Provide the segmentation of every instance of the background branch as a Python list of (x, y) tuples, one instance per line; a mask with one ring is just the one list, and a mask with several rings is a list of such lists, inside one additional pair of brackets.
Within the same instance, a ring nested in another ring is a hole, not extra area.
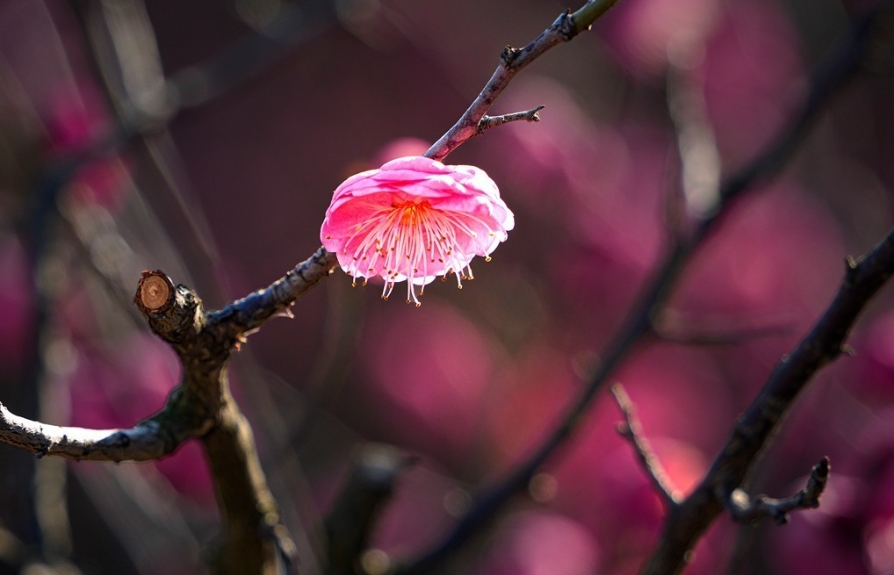
[(819, 498), (822, 494), (828, 481), (830, 464), (828, 457), (824, 457), (821, 461), (812, 468), (806, 487), (793, 496), (783, 499), (776, 499), (763, 496), (752, 498), (742, 489), (734, 489), (728, 498), (727, 505), (734, 520), (745, 523), (755, 524), (764, 517), (769, 517), (779, 525), (787, 524), (789, 512), (801, 509), (811, 509), (819, 507)]
[(681, 494), (672, 484), (659, 459), (642, 433), (641, 425), (634, 412), (633, 404), (623, 387), (619, 384), (614, 384), (611, 388), (612, 393), (622, 413), (625, 421), (618, 426), (618, 432), (631, 443), (638, 458), (651, 482), (666, 508), (670, 508), (678, 504), (681, 498)]
[[(679, 572), (685, 564), (685, 556), (708, 526), (722, 510), (728, 496), (744, 482), (747, 473), (767, 444), (788, 410), (816, 372), (840, 355), (850, 329), (867, 304), (894, 272), (894, 229), (886, 238), (858, 262), (849, 259), (845, 279), (829, 308), (794, 351), (778, 364), (761, 392), (741, 417), (726, 445), (697, 489), (668, 516), (660, 543), (644, 571), (647, 575)], [(821, 467), (817, 475), (823, 476)]]

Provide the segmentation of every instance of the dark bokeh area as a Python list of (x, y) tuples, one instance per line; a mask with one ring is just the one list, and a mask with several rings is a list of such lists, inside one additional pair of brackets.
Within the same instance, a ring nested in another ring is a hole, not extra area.
[[(0, 401), (18, 415), (62, 425), (127, 428), (160, 408), (180, 376), (174, 352), (151, 334), (130, 302), (142, 269), (160, 269), (197, 290), (210, 309), (269, 284), (318, 249), (320, 224), (334, 188), (349, 175), (399, 156), (420, 154), (455, 122), (487, 81), (504, 46), (529, 43), (567, 7), (554, 1), (268, 0), (194, 1), (4, 0), (0, 2)], [(518, 223), (490, 262), (474, 260), (475, 281), (429, 285), (420, 308), (380, 299), (381, 284), (354, 287), (340, 270), (297, 303), (292, 320), (277, 319), (251, 338), (231, 363), (235, 393), (253, 425), (269, 481), (301, 553), (302, 574), (320, 570), (320, 527), (359, 447), (369, 441), (392, 444), (417, 458), (399, 478), (363, 562), (371, 573), (435, 546), (479, 492), (521, 461), (553, 428), (616, 332), (674, 234), (687, 226), (681, 211), (710, 209), (713, 189), (768, 145), (803, 97), (810, 73), (853, 19), (877, 3), (852, 0), (622, 0), (589, 32), (549, 52), (518, 76), (493, 108), (494, 115), (544, 106), (539, 123), (514, 123), (491, 130), (455, 151), (445, 162), (478, 165), (495, 180)], [(822, 313), (842, 280), (845, 256), (866, 253), (891, 227), (894, 180), (894, 88), (890, 47), (881, 45), (862, 73), (834, 99), (781, 177), (739, 200), (687, 266), (659, 323), (666, 338), (648, 338), (613, 376), (630, 394), (646, 434), (676, 486), (684, 492), (697, 484), (770, 371)], [(853, 352), (819, 375), (754, 470), (750, 490), (783, 497), (800, 490), (812, 465), (828, 454), (833, 474), (819, 509), (794, 513), (788, 525), (737, 526), (723, 516), (696, 549), (686, 574), (894, 574), (894, 297), (889, 288), (871, 307), (850, 338)], [(201, 573), (220, 524), (202, 450), (192, 442), (157, 464), (70, 463), (40, 459), (0, 445), (0, 573), (26, 573), (38, 563), (57, 574)], [(578, 429), (499, 519), (459, 557), (451, 572), (494, 575), (635, 574), (658, 537), (663, 509), (629, 444), (615, 432), (619, 410), (605, 392)]]

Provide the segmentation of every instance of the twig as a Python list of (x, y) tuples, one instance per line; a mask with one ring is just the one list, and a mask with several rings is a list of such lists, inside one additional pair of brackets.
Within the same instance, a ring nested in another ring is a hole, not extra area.
[(479, 135), (490, 126), (482, 126), (487, 113), (517, 73), (556, 45), (569, 41), (582, 32), (588, 30), (595, 21), (619, 0), (589, 0), (586, 5), (573, 14), (569, 10), (560, 15), (540, 36), (523, 48), (505, 47), (501, 53), (499, 65), (478, 96), (459, 119), (424, 155), (435, 160), (442, 160), (463, 143)]
[(727, 506), (733, 519), (739, 522), (756, 524), (762, 518), (769, 517), (779, 525), (787, 524), (789, 512), (800, 509), (812, 509), (819, 506), (819, 498), (824, 490), (829, 477), (829, 457), (825, 457), (812, 468), (806, 487), (793, 496), (783, 499), (777, 499), (761, 496), (751, 499), (743, 489), (737, 488), (732, 491), (727, 499)]
[(305, 294), (321, 280), (330, 274), (337, 264), (336, 256), (320, 247), (310, 258), (299, 264), (284, 276), (266, 288), (234, 302), (219, 311), (211, 313), (213, 321), (227, 326), (231, 331), (232, 338), (246, 335), (258, 329), (269, 319), (279, 313), (286, 313), (296, 300)]
[(624, 422), (618, 425), (618, 431), (621, 436), (630, 441), (640, 462), (666, 508), (672, 508), (679, 503), (681, 493), (672, 484), (663, 466), (655, 454), (646, 438), (642, 434), (641, 426), (634, 412), (634, 406), (623, 387), (619, 384), (615, 384), (610, 388), (624, 418)]
[(541, 119), (537, 113), (545, 107), (543, 105), (539, 105), (530, 110), (497, 116), (484, 115), (479, 123), (479, 133), (483, 133), (485, 130), (505, 124), (510, 122), (519, 121), (537, 122)]

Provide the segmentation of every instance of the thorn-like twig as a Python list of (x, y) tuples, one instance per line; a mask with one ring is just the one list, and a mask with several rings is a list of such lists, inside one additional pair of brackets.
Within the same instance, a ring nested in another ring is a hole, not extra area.
[(655, 488), (667, 509), (677, 505), (681, 496), (680, 491), (674, 488), (670, 479), (647, 439), (643, 436), (640, 423), (635, 415), (635, 409), (633, 404), (623, 387), (617, 383), (611, 386), (611, 390), (616, 402), (624, 417), (624, 421), (618, 425), (617, 430), (619, 434), (630, 442), (649, 479)]
[(530, 110), (496, 116), (483, 116), (479, 123), (479, 134), (487, 130), (510, 122), (521, 121), (536, 122), (541, 121), (538, 112), (544, 108), (542, 104)]
[(800, 509), (812, 509), (819, 506), (819, 498), (828, 482), (830, 466), (828, 457), (824, 457), (812, 469), (806, 487), (793, 496), (783, 499), (777, 499), (761, 496), (751, 499), (745, 491), (739, 488), (732, 490), (727, 498), (727, 505), (733, 519), (738, 522), (755, 524), (765, 517), (770, 517), (776, 524), (782, 525), (788, 522), (788, 513)]

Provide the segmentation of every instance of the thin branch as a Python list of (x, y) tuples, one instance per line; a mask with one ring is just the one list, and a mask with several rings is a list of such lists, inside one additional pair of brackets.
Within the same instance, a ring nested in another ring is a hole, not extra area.
[(538, 122), (540, 119), (538, 112), (544, 108), (543, 104), (538, 106), (530, 110), (496, 116), (484, 115), (479, 123), (479, 134), (491, 128), (500, 126), (512, 122), (519, 121)]
[(517, 73), (555, 46), (571, 40), (580, 33), (589, 29), (596, 20), (619, 0), (590, 0), (586, 5), (573, 14), (569, 11), (564, 12), (539, 36), (525, 47), (520, 49), (506, 46), (501, 53), (499, 65), (478, 96), (459, 119), (424, 155), (435, 160), (442, 160), (460, 145), (482, 133), (488, 126), (481, 126), (486, 114)]
[(211, 314), (212, 321), (226, 326), (237, 337), (258, 329), (269, 319), (277, 314), (286, 313), (296, 300), (305, 294), (320, 281), (329, 275), (337, 264), (336, 255), (320, 247), (311, 257), (299, 264), (284, 276), (266, 288), (255, 292), (246, 297), (232, 303), (220, 310)]
[(824, 458), (812, 468), (806, 487), (793, 496), (783, 499), (777, 499), (761, 496), (751, 499), (745, 491), (739, 488), (733, 490), (727, 499), (727, 506), (733, 519), (739, 522), (755, 524), (765, 517), (769, 517), (780, 526), (788, 522), (788, 513), (800, 509), (811, 509), (819, 507), (819, 498), (822, 494), (828, 481), (830, 466), (828, 456)]
[(650, 481), (667, 509), (672, 508), (678, 504), (682, 495), (673, 485), (658, 457), (654, 453), (648, 440), (643, 436), (640, 423), (635, 415), (635, 409), (632, 402), (623, 387), (619, 384), (615, 384), (610, 388), (624, 418), (624, 422), (618, 425), (618, 433), (630, 442)]
[(397, 477), (416, 460), (391, 446), (380, 444), (369, 444), (361, 447), (354, 458), (352, 471), (346, 484), (341, 491), (325, 521), (328, 568), (327, 573), (331, 575), (355, 575), (360, 558), (366, 547), (373, 529), (386, 501), (391, 497)]

